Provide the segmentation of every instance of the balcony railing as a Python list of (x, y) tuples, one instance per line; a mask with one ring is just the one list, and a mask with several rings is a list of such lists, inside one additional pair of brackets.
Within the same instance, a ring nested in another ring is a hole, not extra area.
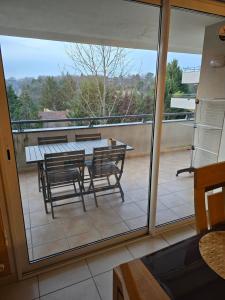
[(184, 94), (178, 95), (180, 94), (175, 94), (171, 96), (174, 98), (178, 98), (191, 99), (195, 99), (196, 98), (196, 94)]
[[(55, 127), (69, 127), (70, 129), (75, 128), (92, 128), (102, 126), (115, 125), (131, 123), (145, 123), (153, 121), (153, 114), (137, 114), (133, 115), (120, 115), (100, 117), (90, 117), (76, 118), (54, 119), (45, 119), (29, 120), (25, 120), (11, 121), (12, 127), (14, 133), (27, 132), (37, 129), (40, 131), (45, 130), (50, 130)], [(164, 113), (164, 121), (171, 120), (191, 120), (194, 116), (193, 112), (180, 112), (178, 113)], [(50, 124), (52, 128), (48, 128)]]
[[(25, 157), (25, 146), (36, 145), (39, 136), (67, 135), (69, 141), (74, 141), (76, 134), (91, 133), (101, 133), (102, 138), (112, 138), (119, 140), (132, 146), (134, 150), (127, 153), (127, 156), (142, 156), (149, 155), (151, 149), (152, 133), (153, 115), (133, 115), (92, 118), (76, 118), (52, 120), (39, 120), (17, 121), (12, 121), (15, 151), (17, 162), (18, 170), (26, 170), (32, 167), (32, 166), (26, 164)], [(164, 117), (161, 144), (161, 151), (169, 151), (190, 148), (192, 142), (193, 132), (193, 113), (187, 112), (183, 112), (181, 113), (165, 113)], [(43, 128), (45, 126), (52, 126), (48, 128)], [(43, 127), (38, 129), (37, 125)], [(35, 125), (36, 127), (31, 127)]]
[(189, 67), (183, 68), (183, 72), (195, 72), (196, 70), (196, 72), (200, 71), (201, 66), (197, 66), (195, 67)]
[(182, 76), (182, 83), (185, 84), (197, 84), (199, 83), (200, 73), (200, 67), (195, 67), (191, 68), (187, 68), (183, 69)]

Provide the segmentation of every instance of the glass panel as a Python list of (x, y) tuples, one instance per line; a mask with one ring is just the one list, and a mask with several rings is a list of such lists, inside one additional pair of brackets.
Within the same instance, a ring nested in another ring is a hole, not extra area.
[(88, 33), (91, 38), (87, 39), (86, 27), (81, 24), (73, 34), (79, 36), (79, 43), (73, 43), (5, 36), (1, 36), (2, 49), (15, 149), (30, 262), (57, 253), (142, 228), (147, 228), (150, 155), (157, 54), (159, 14), (159, 8), (122, 1), (117, 1), (114, 8), (104, 6), (105, 14), (100, 13), (95, 19), (95, 28)]
[[(217, 157), (220, 140), (221, 132), (200, 125), (204, 123), (210, 125), (210, 122), (204, 122), (205, 113), (213, 108), (203, 108), (202, 101), (196, 107), (195, 103), (196, 95), (200, 98), (209, 97), (207, 89), (212, 89), (213, 85), (210, 81), (206, 84), (206, 69), (209, 69), (207, 44), (218, 38), (217, 32), (214, 30), (214, 35), (208, 36), (208, 32), (219, 22), (224, 19), (215, 16), (197, 13), (185, 10), (172, 9), (168, 59), (166, 84), (165, 105), (165, 114), (162, 133), (160, 169), (156, 223), (158, 225), (182, 219), (194, 214), (193, 183), (193, 167), (196, 167), (209, 164), (218, 161)], [(214, 108), (214, 117), (213, 126), (218, 115)], [(212, 92), (210, 97), (217, 97), (216, 93)], [(194, 119), (196, 118), (196, 128), (194, 128)], [(210, 119), (212, 119), (212, 115), (208, 114)], [(221, 110), (221, 105), (217, 110)]]

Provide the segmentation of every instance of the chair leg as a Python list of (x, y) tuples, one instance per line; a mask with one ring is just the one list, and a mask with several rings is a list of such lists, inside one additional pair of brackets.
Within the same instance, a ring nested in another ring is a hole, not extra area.
[(84, 193), (85, 192), (85, 188), (84, 183), (86, 174), (85, 176), (85, 172), (84, 172), (80, 181), (81, 182), (81, 186)]
[(53, 205), (52, 200), (50, 200), (51, 208), (52, 218), (55, 219)]
[(55, 218), (54, 213), (54, 208), (52, 199), (51, 195), (51, 191), (49, 189), (51, 188), (48, 187), (48, 199), (50, 200), (51, 210), (52, 218), (54, 219)]
[(45, 211), (48, 215), (49, 211), (48, 213), (47, 200), (46, 185), (45, 185), (43, 176), (41, 177), (42, 185), (42, 191), (44, 203), (45, 209)]
[(96, 207), (98, 207), (97, 197), (96, 194), (94, 185), (93, 180), (91, 177), (91, 183), (90, 183), (92, 187), (95, 201)]
[(89, 192), (92, 186), (94, 196), (95, 202), (96, 207), (98, 207), (97, 197), (96, 194), (94, 185), (92, 175), (89, 169), (88, 169), (90, 180), (90, 184), (88, 190)]
[(121, 194), (122, 202), (126, 201), (125, 200), (124, 197), (124, 193), (120, 183), (120, 181), (117, 175), (115, 173), (116, 182)]
[(80, 180), (78, 180), (78, 183), (80, 191), (81, 200), (82, 200), (83, 209), (86, 213), (85, 201), (84, 203), (84, 198), (82, 190), (82, 186), (80, 182)]
[(107, 180), (109, 187), (110, 185), (110, 183), (109, 176), (107, 176)]
[(51, 208), (52, 218), (55, 219), (54, 210), (52, 200), (50, 197), (50, 202)]
[(37, 164), (38, 172), (38, 189), (40, 193), (41, 191), (41, 172), (40, 167), (41, 169), (41, 163), (39, 163)]
[(77, 192), (76, 185), (74, 181), (73, 180), (73, 184), (75, 192), (76, 194)]
[(81, 181), (81, 186), (83, 191), (85, 192), (84, 181), (84, 176)]

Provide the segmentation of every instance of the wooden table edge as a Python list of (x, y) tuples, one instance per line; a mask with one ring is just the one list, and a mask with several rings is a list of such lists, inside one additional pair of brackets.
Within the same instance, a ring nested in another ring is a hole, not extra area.
[(158, 282), (146, 267), (140, 259), (136, 259), (126, 263), (122, 264), (118, 266), (113, 269), (113, 300), (150, 300), (148, 299), (155, 300), (169, 300), (170, 298), (162, 288)]
[[(39, 162), (43, 162), (45, 160), (41, 159), (43, 160), (37, 160), (36, 158), (36, 160), (29, 158), (31, 159), (27, 159), (27, 153), (29, 149), (39, 146), (40, 145), (33, 145), (29, 146), (26, 146), (24, 147), (25, 151), (25, 160), (26, 164), (34, 164)], [(134, 149), (135, 148), (131, 146), (127, 144), (126, 143), (127, 147), (126, 151), (133, 151)], [(76, 142), (72, 141), (64, 144), (68, 144), (77, 143), (83, 143), (81, 142)], [(124, 145), (126, 144), (118, 140), (116, 141), (122, 144), (120, 145)], [(84, 154), (87, 156), (93, 155), (91, 154)], [(44, 146), (49, 146), (49, 144), (45, 144), (47, 145), (41, 145)], [(101, 147), (103, 146), (98, 146)], [(106, 140), (105, 138), (104, 140)], [(73, 151), (72, 149), (71, 151)], [(29, 155), (30, 157), (30, 154)]]

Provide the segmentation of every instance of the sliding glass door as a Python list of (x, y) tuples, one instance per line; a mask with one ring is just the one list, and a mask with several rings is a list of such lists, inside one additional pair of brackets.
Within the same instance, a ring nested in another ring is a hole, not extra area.
[[(194, 177), (193, 168), (217, 162), (218, 158), (222, 123), (224, 111), (224, 106), (222, 102), (204, 102), (204, 100), (218, 97), (222, 98), (222, 92), (219, 96), (211, 80), (207, 79), (209, 70), (216, 75), (220, 70), (210, 66), (210, 61), (216, 54), (216, 49), (214, 54), (212, 49), (208, 50), (210, 43), (218, 43), (220, 48), (224, 49), (223, 43), (219, 39), (218, 33), (219, 27), (224, 23), (224, 18), (212, 15), (198, 13), (191, 11), (171, 8), (171, 20), (169, 46), (167, 61), (166, 86), (164, 105), (164, 116), (162, 126), (162, 133), (160, 155), (159, 180), (156, 216), (156, 225), (162, 225), (180, 220), (184, 220), (194, 215)], [(219, 86), (224, 82), (222, 78), (216, 77)]]
[[(22, 270), (29, 270), (33, 267), (51, 263), (59, 259), (82, 253), (135, 236), (142, 235), (148, 232), (149, 210), (149, 192), (152, 131), (155, 100), (155, 87), (160, 7), (120, 1), (104, 6), (104, 15), (99, 10), (99, 16), (95, 20), (95, 28), (89, 28), (89, 39), (83, 31), (83, 37), (71, 43), (40, 39), (5, 36), (0, 37), (8, 103), (21, 198), (13, 201), (21, 201), (22, 209), (17, 217), (24, 219), (24, 225), (19, 234), (24, 230), (25, 234), (29, 263)], [(82, 31), (84, 19), (77, 26), (80, 36)], [(14, 227), (18, 221), (14, 218)], [(48, 262), (41, 261), (48, 258)]]

